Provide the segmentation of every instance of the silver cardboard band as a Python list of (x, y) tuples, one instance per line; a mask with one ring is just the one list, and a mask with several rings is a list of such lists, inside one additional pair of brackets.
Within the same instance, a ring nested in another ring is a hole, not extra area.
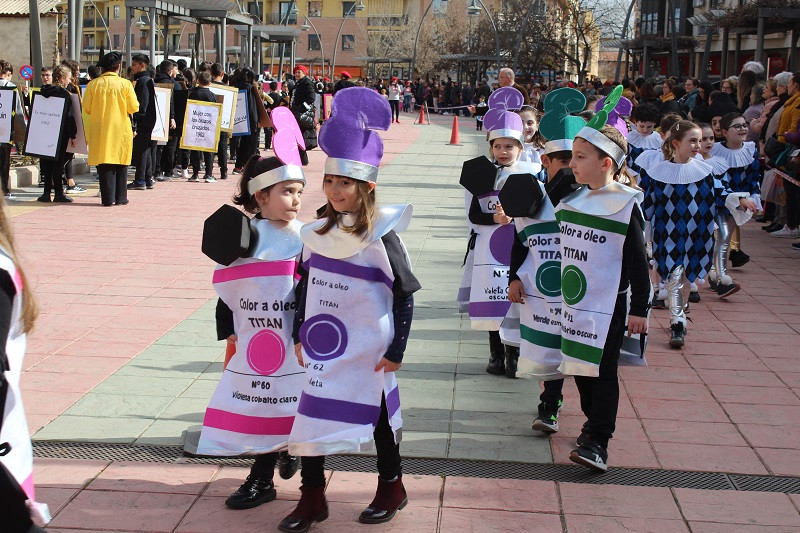
[(492, 130), (489, 133), (488, 140), (491, 141), (500, 138), (506, 137), (515, 139), (522, 143), (524, 142), (524, 136), (523, 132), (515, 130), (508, 128)]
[(546, 142), (544, 148), (544, 153), (548, 154), (561, 151), (572, 151), (573, 145), (573, 139), (557, 139)]
[(339, 176), (345, 176), (362, 181), (371, 182), (376, 182), (379, 168), (359, 161), (340, 158), (328, 157), (325, 163), (324, 173)]
[(614, 160), (618, 168), (622, 168), (626, 155), (624, 151), (615, 143), (609, 139), (598, 130), (588, 127), (583, 127), (576, 136), (576, 138), (580, 137), (595, 146)]
[(248, 191), (252, 196), (256, 192), (276, 184), (282, 181), (301, 181), (305, 183), (305, 177), (301, 167), (294, 165), (285, 165), (258, 175), (251, 179), (248, 183)]

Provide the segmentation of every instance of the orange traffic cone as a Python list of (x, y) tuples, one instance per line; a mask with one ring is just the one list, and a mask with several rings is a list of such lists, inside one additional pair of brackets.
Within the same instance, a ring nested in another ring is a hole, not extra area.
[(458, 118), (455, 114), (453, 118), (453, 123), (451, 137), (449, 144), (452, 145), (461, 145), (460, 140), (458, 124)]
[(224, 360), (224, 364), (223, 368), (226, 368), (229, 362), (236, 351), (236, 343), (232, 341), (228, 341), (227, 343), (225, 356)]
[(420, 113), (418, 119), (417, 124), (424, 124), (425, 122), (425, 105), (421, 105), (420, 108)]

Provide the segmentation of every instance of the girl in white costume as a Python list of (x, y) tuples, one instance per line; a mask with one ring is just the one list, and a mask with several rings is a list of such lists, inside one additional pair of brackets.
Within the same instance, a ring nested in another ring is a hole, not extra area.
[(0, 200), (0, 339), (3, 343), (3, 348), (0, 352), (0, 527), (3, 531), (44, 532), (34, 524), (30, 515), (35, 514), (45, 523), (50, 519), (47, 505), (36, 503), (34, 492), (33, 467), (33, 452), (22, 401), (19, 383), (26, 349), (26, 335), (33, 328), (37, 313), (36, 306), (26, 284), (23, 272), (19, 265), (3, 203)]
[(339, 91), (333, 102), (332, 116), (320, 129), (319, 144), (327, 156), (323, 186), (328, 202), (320, 219), (304, 226), (301, 231), (304, 248), (293, 337), (298, 362), (306, 368), (306, 381), (289, 441), (289, 452), (302, 456), (301, 498), (294, 511), (279, 524), (280, 531), (307, 531), (312, 524), (326, 519), (324, 460), (326, 455), (376, 449), (379, 477), (375, 498), (358, 518), (363, 524), (388, 522), (408, 502), (402, 479), (399, 445), (401, 425), (400, 400), (395, 373), (401, 366), (413, 313), (413, 293), (421, 287), (412, 273), (406, 249), (396, 232), (405, 228), (410, 221), (411, 205), (377, 208), (375, 186), (384, 145), (374, 129), (388, 130), (392, 116), (387, 102), (372, 90), (356, 87)]

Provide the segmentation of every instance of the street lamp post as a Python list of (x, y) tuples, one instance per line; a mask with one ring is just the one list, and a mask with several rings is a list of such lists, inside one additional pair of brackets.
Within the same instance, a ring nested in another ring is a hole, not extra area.
[(533, 0), (530, 5), (526, 14), (526, 16), (520, 29), (515, 48), (515, 53), (513, 65), (513, 69), (515, 74), (518, 66), (519, 56), (523, 35), (529, 19), (533, 12), (533, 8), (540, 5), (540, 0)]
[(501, 54), (499, 40), (499, 34), (495, 23), (491, 15), (482, 0), (471, 0), (470, 4), (467, 8), (467, 15), (479, 15), (481, 9), (485, 12), (492, 26), (494, 32), (496, 49), (496, 61), (497, 69), (500, 70), (501, 58)]
[[(411, 77), (413, 77), (416, 63), (417, 51), (419, 36), (422, 28), (423, 22), (428, 13), (433, 5), (434, 1), (435, 0), (431, 0), (423, 14), (419, 22), (415, 38), (414, 45), (412, 61), (411, 66)], [(471, 28), (470, 30), (470, 39), (471, 37)]]
[(363, 0), (359, 0), (357, 4), (353, 2), (353, 4), (350, 8), (345, 14), (338, 30), (336, 38), (334, 42), (334, 49), (330, 69), (330, 79), (333, 80), (334, 76), (336, 60), (336, 54), (338, 49), (338, 45), (341, 34), (344, 24), (349, 16), (352, 14), (354, 9), (358, 11), (364, 11), (367, 7), (363, 4)]
[(313, 23), (308, 16), (304, 15), (305, 23), (301, 27), (301, 31), (308, 31), (309, 27), (313, 30), (317, 37), (320, 48), (320, 52), (322, 60), (321, 70), (324, 78), (325, 74), (325, 60), (324, 49), (321, 37), (319, 33)]
[[(296, 6), (296, 1), (292, 0), (286, 12), (285, 16), (281, 20), (281, 25), (288, 26), (289, 20), (291, 15), (296, 15), (299, 11)], [(285, 52), (285, 43), (281, 43), (280, 48), (280, 55), (279, 64), (278, 79), (280, 80), (282, 75), (282, 71), (283, 63)]]
[[(623, 26), (621, 34), (621, 40), (627, 39), (627, 33), (630, 19), (636, 0), (631, 0)], [(620, 73), (623, 48), (624, 47), (620, 46), (618, 53), (615, 72), (615, 82), (620, 81)], [(627, 77), (627, 71), (626, 74)]]

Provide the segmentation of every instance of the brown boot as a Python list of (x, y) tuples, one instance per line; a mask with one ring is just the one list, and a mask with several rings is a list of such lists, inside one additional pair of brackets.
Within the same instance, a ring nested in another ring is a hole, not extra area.
[(294, 511), (282, 520), (278, 526), (279, 531), (293, 533), (304, 533), (308, 531), (314, 522), (322, 522), (328, 518), (328, 508), (324, 493), (325, 488), (324, 487), (301, 487), (301, 497)]
[(407, 505), (408, 501), (407, 494), (402, 482), (402, 475), (399, 475), (393, 482), (386, 481), (379, 477), (378, 484), (375, 497), (368, 507), (363, 511), (359, 517), (359, 521), (363, 523), (374, 524), (388, 522), (394, 517), (397, 511), (402, 509)]

